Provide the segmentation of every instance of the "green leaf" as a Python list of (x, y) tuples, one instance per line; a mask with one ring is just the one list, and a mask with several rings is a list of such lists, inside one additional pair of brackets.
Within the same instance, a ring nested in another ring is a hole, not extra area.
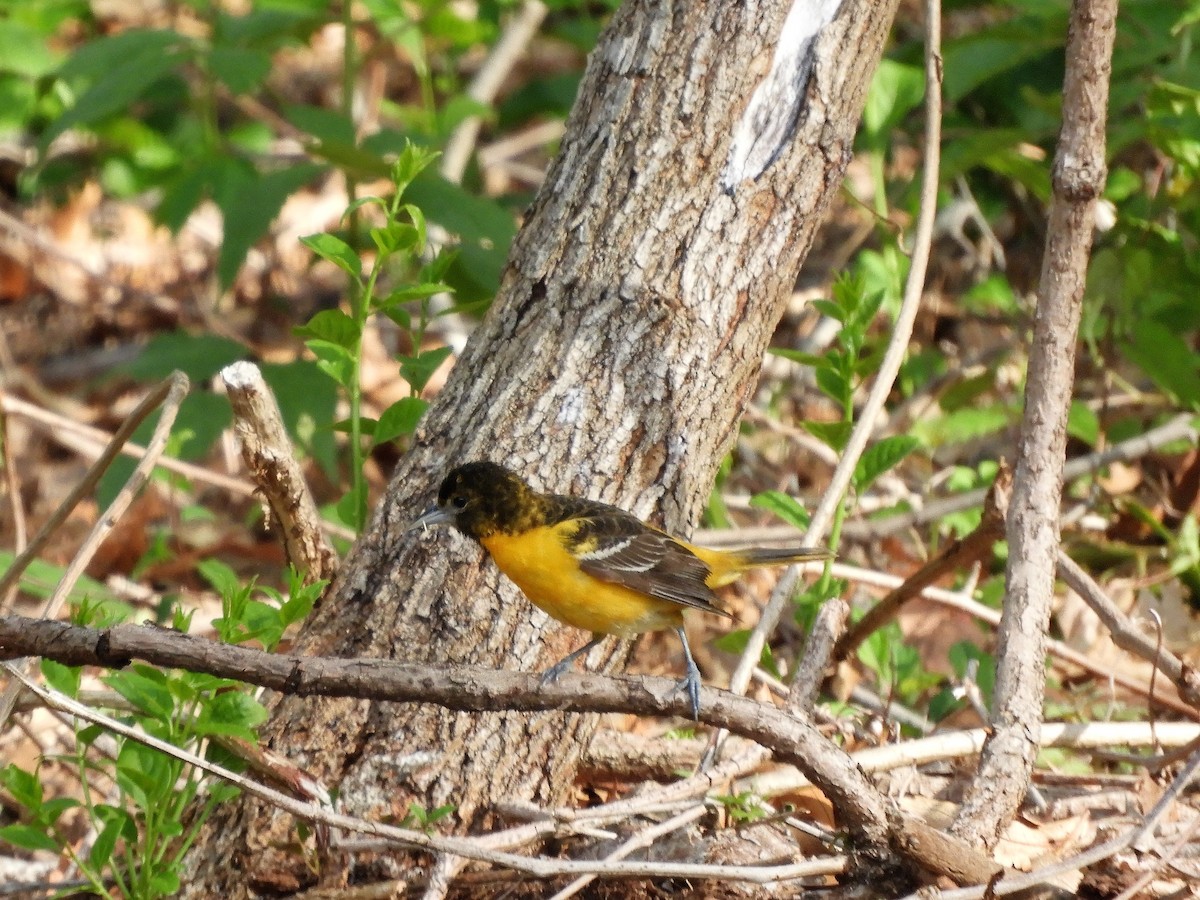
[(354, 389), (354, 359), (352, 353), (340, 345), (317, 339), (306, 340), (306, 345), (317, 358), (317, 367), (340, 385), (349, 390)]
[(853, 478), (855, 489), (861, 492), (869, 487), (878, 477), (892, 468), (920, 445), (917, 439), (907, 435), (897, 435), (882, 439), (867, 449), (859, 459)]
[(810, 523), (810, 516), (801, 503), (791, 496), (783, 492), (775, 490), (770, 490), (757, 493), (751, 497), (750, 506), (766, 510), (791, 525), (802, 530), (807, 529)]
[(361, 279), (362, 270), (360, 257), (355, 253), (351, 247), (339, 238), (329, 233), (320, 233), (313, 235), (301, 237), (300, 241), (320, 257), (333, 263), (356, 279)]
[(815, 299), (810, 302), (811, 306), (822, 314), (839, 322), (843, 322), (845, 318), (845, 312), (840, 305), (830, 300), (822, 299)]
[(40, 824), (50, 825), (56, 823), (65, 811), (80, 807), (82, 802), (70, 797), (52, 798), (44, 802), (40, 810), (39, 819)]
[[(750, 632), (744, 629), (739, 629), (720, 636), (713, 641), (713, 645), (724, 652), (739, 655), (744, 651), (747, 645)], [(760, 665), (767, 671), (777, 678), (782, 677), (769, 645), (764, 644), (760, 657)]]
[[(34, 559), (21, 575), (20, 582), (22, 590), (36, 597), (47, 598), (51, 596), (65, 573), (65, 567), (50, 564), (39, 559)], [(77, 606), (89, 598), (99, 601), (117, 602), (117, 598), (108, 587), (84, 575), (69, 595), (68, 602), (73, 606)], [(0, 573), (7, 571), (16, 557), (11, 552), (0, 550)]]
[(22, 849), (33, 851), (41, 850), (59, 854), (61, 847), (57, 842), (43, 831), (27, 825), (15, 824), (0, 827), (0, 842), (6, 842)]
[(1159, 387), (1176, 401), (1193, 409), (1200, 409), (1200, 354), (1192, 350), (1182, 335), (1153, 319), (1139, 318), (1133, 325), (1131, 340), (1123, 346), (1124, 354), (1142, 369)]
[(412, 433), (429, 405), (427, 401), (417, 397), (406, 397), (398, 401), (383, 412), (376, 425), (373, 436), (373, 444), (378, 445)]
[(171, 721), (175, 711), (174, 701), (165, 683), (165, 676), (159, 671), (148, 666), (137, 664), (128, 670), (112, 673), (104, 679), (109, 686), (141, 711), (150, 716), (161, 721)]
[(4, 785), (18, 803), (35, 814), (39, 811), (42, 805), (43, 794), (41, 784), (35, 773), (29, 772), (11, 763), (0, 771), (0, 784)]
[(223, 83), (235, 94), (246, 94), (256, 90), (270, 73), (272, 61), (269, 54), (260, 50), (231, 47), (213, 47), (208, 56), (209, 69), (216, 78)]
[(39, 79), (53, 71), (56, 65), (56, 54), (52, 52), (44, 38), (36, 30), (21, 22), (13, 20), (0, 20), (0, 72), (10, 72), (31, 79)]
[(121, 808), (106, 804), (100, 804), (95, 807), (96, 818), (105, 824), (93, 844), (88, 857), (91, 864), (99, 869), (106, 866), (110, 859), (117, 841), (124, 836), (128, 840), (136, 840), (136, 824), (131, 816)]
[(822, 366), (816, 368), (814, 372), (815, 380), (818, 388), (840, 408), (848, 411), (852, 410), (853, 396), (853, 386), (849, 379), (840, 371), (832, 366)]
[(361, 332), (358, 323), (346, 313), (338, 309), (327, 309), (319, 312), (312, 317), (306, 325), (295, 328), (293, 333), (304, 338), (316, 338), (352, 351), (357, 347)]
[(284, 113), (288, 121), (318, 140), (336, 142), (353, 146), (355, 138), (355, 128), (353, 122), (341, 112), (320, 107), (304, 105), (285, 106)]
[(1071, 405), (1068, 418), (1067, 430), (1069, 435), (1093, 447), (1098, 443), (1100, 431), (1100, 424), (1097, 414), (1085, 403), (1075, 399)]
[(116, 763), (116, 779), (121, 789), (143, 810), (154, 808), (177, 789), (176, 776), (179, 766), (161, 753), (133, 741), (127, 741), (121, 746)]
[(242, 738), (248, 741), (254, 741), (256, 736), (253, 729), (267, 719), (267, 712), (261, 704), (247, 693), (234, 690), (218, 694), (203, 706), (195, 722), (195, 730), (198, 735), (230, 735)]
[(214, 557), (210, 557), (199, 561), (196, 565), (197, 573), (223, 598), (231, 596), (242, 589), (241, 581), (234, 570), (226, 563)]
[(177, 370), (184, 372), (194, 384), (203, 384), (232, 362), (247, 358), (247, 349), (237, 342), (210, 334), (190, 334), (181, 330), (157, 335), (151, 338), (133, 360), (121, 366), (120, 370), (130, 377), (141, 381), (162, 380)]
[(64, 665), (49, 659), (44, 659), (40, 662), (43, 676), (51, 687), (58, 691), (71, 697), (77, 696), (81, 678), (81, 668)]
[(803, 365), (815, 368), (822, 366), (825, 362), (824, 356), (786, 348), (769, 347), (767, 352), (778, 357)]
[(336, 386), (319, 368), (315, 362), (307, 360), (294, 360), (285, 364), (264, 364), (260, 366), (264, 379), (275, 394), (285, 426), (296, 445), (301, 451), (315, 460), (330, 479), (336, 481), (338, 473), (338, 453), (334, 437), (325, 424), (334, 418), (338, 394)]
[(441, 347), (419, 353), (413, 356), (402, 357), (400, 361), (400, 371), (402, 376), (412, 387), (414, 391), (419, 392), (423, 390), (436, 370), (453, 352), (451, 347)]
[(223, 216), (224, 238), (219, 252), (217, 269), (221, 288), (226, 289), (232, 284), (251, 246), (264, 236), (288, 196), (324, 171), (324, 167), (317, 164), (299, 164), (274, 172), (247, 178), (242, 185), (226, 185), (216, 199)]
[(912, 434), (925, 446), (932, 447), (962, 443), (992, 434), (1014, 423), (1015, 411), (1006, 404), (995, 404), (990, 406), (960, 409), (941, 417), (916, 422), (911, 429)]
[(852, 429), (852, 425), (848, 422), (826, 422), (804, 421), (801, 426), (815, 437), (837, 452), (841, 452), (844, 448)]
[(406, 140), (403, 148), (391, 168), (390, 177), (399, 195), (403, 195), (418, 175), (432, 164), (440, 154), (414, 144)]
[[(186, 42), (175, 32), (131, 30), (115, 37), (84, 44), (59, 71), (66, 80), (80, 75), (97, 77), (94, 83), (77, 98), (76, 102), (45, 129), (39, 139), (39, 148), (43, 154), (55, 138), (72, 128), (93, 125), (117, 113), (125, 111), (155, 83), (181, 63)], [(96, 68), (102, 55), (108, 64), (102, 68)], [(104, 51), (86, 54), (89, 49)]]
[[(375, 301), (375, 309), (382, 312), (391, 318), (404, 317), (411, 319), (406, 310), (393, 309), (400, 304), (428, 298), (441, 293), (453, 293), (453, 288), (447, 284), (438, 282), (409, 285), (399, 288), (390, 293), (385, 299)], [(404, 329), (408, 330), (408, 326), (404, 325)]]
[(167, 897), (176, 895), (179, 891), (181, 884), (179, 874), (173, 869), (156, 869), (149, 879), (149, 887), (154, 896), (160, 896)]
[(309, 145), (306, 149), (310, 155), (327, 161), (352, 177), (367, 179), (386, 178), (389, 170), (386, 160), (372, 152), (349, 143), (330, 140), (322, 140)]
[(889, 132), (899, 124), (907, 114), (921, 102), (924, 92), (924, 73), (919, 67), (906, 65), (885, 58), (879, 65), (872, 81), (863, 113), (863, 126), (870, 145), (880, 149), (886, 148)]
[(973, 32), (960, 39), (949, 41), (944, 51), (944, 94), (947, 105), (954, 103), (984, 83), (1025, 66), (1038, 57), (1062, 48), (1062, 35), (1065, 31), (1065, 8), (1045, 3), (1039, 16), (1027, 16), (995, 27)]
[(359, 482), (337, 503), (336, 510), (343, 523), (360, 532), (364, 526), (367, 514), (367, 507), (366, 486), (364, 482)]
[(326, 22), (328, 17), (328, 6), (308, 0), (272, 0), (258, 5), (245, 15), (232, 15), (218, 11), (214, 31), (214, 42), (224, 45), (254, 46), (269, 50), (274, 50), (304, 40), (311, 31)]

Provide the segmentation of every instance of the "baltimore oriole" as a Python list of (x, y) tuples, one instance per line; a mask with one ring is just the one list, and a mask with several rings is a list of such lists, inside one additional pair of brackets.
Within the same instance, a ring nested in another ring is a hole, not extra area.
[(492, 462), (474, 462), (452, 469), (440, 485), (437, 503), (415, 521), (410, 529), (450, 523), (483, 546), (500, 569), (536, 605), (557, 620), (593, 633), (593, 639), (544, 672), (543, 681), (553, 681), (608, 635), (629, 638), (646, 631), (673, 628), (683, 643), (687, 674), (679, 687), (688, 691), (694, 716), (698, 719), (700, 678), (683, 626), (684, 607), (730, 617), (715, 604), (714, 589), (729, 584), (750, 568), (829, 558), (834, 555), (822, 548), (723, 550), (695, 546), (659, 530), (616, 507), (587, 499), (535, 492), (514, 472)]

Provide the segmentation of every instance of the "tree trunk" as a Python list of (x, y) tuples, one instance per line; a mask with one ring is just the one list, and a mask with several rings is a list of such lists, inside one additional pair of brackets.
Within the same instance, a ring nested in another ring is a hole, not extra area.
[[(346, 562), (335, 587), (304, 629), (299, 652), (531, 670), (543, 668), (588, 637), (548, 619), (502, 579), (476, 546), (454, 532), (405, 533), (450, 465), (483, 457), (512, 466), (540, 488), (601, 498), (685, 533), (695, 520), (759, 371), (761, 359), (827, 205), (840, 184), (869, 80), (877, 64), (897, 0), (670, 3), (636, 0), (620, 7), (593, 53), (559, 153), (515, 243), (500, 292), (439, 394), (367, 532)], [(598, 717), (556, 714), (458, 714), (432, 706), (287, 698), (277, 703), (265, 743), (336, 790), (344, 812), (380, 819), (401, 819), (413, 801), (429, 808), (453, 803), (460, 828), (485, 827), (497, 801), (561, 802)], [(191, 896), (245, 896), (256, 890), (288, 890), (312, 880), (292, 844), (293, 821), (243, 800), (219, 812), (192, 854)], [(624, 662), (624, 647), (610, 655), (609, 666)]]

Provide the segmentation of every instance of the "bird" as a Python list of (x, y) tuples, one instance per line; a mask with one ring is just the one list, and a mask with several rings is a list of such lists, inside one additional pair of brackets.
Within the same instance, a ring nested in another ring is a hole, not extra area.
[(553, 682), (609, 634), (628, 639), (647, 631), (673, 629), (682, 642), (687, 672), (678, 689), (687, 691), (694, 719), (699, 720), (701, 679), (683, 625), (684, 609), (732, 617), (717, 605), (715, 589), (730, 584), (748, 569), (833, 558), (831, 551), (820, 548), (718, 550), (694, 545), (654, 527), (618, 507), (585, 498), (536, 492), (519, 474), (494, 462), (475, 461), (452, 468), (441, 481), (436, 503), (417, 518), (408, 531), (449, 524), (482, 546), (504, 575), (517, 585), (530, 601), (557, 620), (592, 633), (593, 638), (542, 673), (542, 683)]

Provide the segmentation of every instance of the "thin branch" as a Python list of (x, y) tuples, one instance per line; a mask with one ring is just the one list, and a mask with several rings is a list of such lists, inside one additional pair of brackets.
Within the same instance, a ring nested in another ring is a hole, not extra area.
[[(106, 446), (110, 445), (116, 435), (82, 423), (9, 394), (0, 394), (0, 409), (5, 415), (21, 417), (40, 427), (66, 447), (85, 456), (98, 457)], [(167, 457), (161, 460), (160, 465), (163, 469), (203, 483), (211, 484), (237, 496), (252, 497), (255, 490), (254, 485), (246, 480), (215, 473), (201, 466)], [(139, 460), (146, 454), (145, 448), (133, 442), (125, 441), (119, 445), (119, 453)]]
[(1059, 545), (1058, 506), (1062, 491), (1067, 419), (1072, 391), (1077, 334), (1094, 223), (1094, 205), (1105, 184), (1105, 124), (1117, 5), (1116, 0), (1074, 0), (1067, 36), (1062, 128), (1052, 176), (1054, 190), (1029, 360), (1024, 413), (1007, 532), (1010, 551), (1006, 575), (1007, 593), (999, 632), (992, 722), (994, 729), (982, 755), (978, 772), (969, 786), (952, 830), (972, 843), (991, 847), (1024, 800), (1032, 772), (1045, 688), (1045, 649)]
[(988, 493), (980, 523), (967, 537), (950, 542), (939, 554), (906, 579), (903, 584), (874, 606), (840, 641), (834, 654), (838, 661), (849, 658), (867, 637), (895, 617), (903, 606), (947, 573), (969, 566), (991, 554), (996, 543), (1003, 537), (1009, 493), (1011, 489), (1011, 472), (1003, 466)]
[(834, 657), (838, 635), (844, 633), (845, 625), (849, 618), (849, 604), (839, 598), (834, 598), (824, 604), (818, 612), (807, 637), (787, 696), (786, 707), (796, 714), (809, 715), (815, 706), (822, 686), (825, 680), (825, 673)]
[[(625, 858), (637, 850), (651, 846), (657, 839), (682, 828), (704, 815), (706, 810), (703, 804), (699, 804), (663, 821), (640, 830), (623, 842), (621, 846), (604, 857), (605, 861), (612, 862)], [(584, 875), (576, 879), (552, 896), (549, 900), (567, 900), (595, 880), (596, 875)]]
[[(1154, 733), (1147, 722), (1108, 722), (1064, 723), (1042, 722), (1039, 748), (1065, 748), (1079, 750), (1096, 750), (1116, 746), (1152, 746), (1157, 740), (1165, 746), (1188, 747), (1200, 736), (1200, 726), (1195, 723), (1159, 723)], [(986, 727), (934, 734), (930, 736), (856, 751), (852, 755), (853, 761), (867, 773), (877, 773), (972, 757), (981, 751), (988, 732)], [(766, 798), (793, 793), (811, 785), (811, 780), (796, 768), (782, 767), (748, 776), (734, 783), (733, 792), (752, 791)], [(1158, 758), (1126, 756), (1123, 760), (1132, 765), (1153, 766)]]
[(540, 878), (596, 873), (626, 877), (662, 877), (737, 880), (766, 884), (809, 876), (818, 870), (810, 863), (775, 866), (741, 866), (652, 862), (613, 863), (568, 861), (524, 856), (490, 850), (474, 839), (446, 837), (390, 826), (332, 812), (316, 804), (299, 801), (194, 754), (152, 737), (87, 707), (58, 692), (39, 685), (10, 664), (4, 662), (0, 667), (49, 706), (90, 722), (185, 762), (199, 770), (232, 783), (246, 792), (302, 819), (349, 831), (371, 834), (402, 845), (437, 853), (458, 855), (508, 868)]
[[(467, 96), (482, 104), (491, 104), (495, 99), (504, 80), (526, 50), (546, 15), (548, 9), (541, 0), (525, 0), (492, 50), (488, 58), (467, 89)], [(482, 120), (480, 116), (472, 116), (463, 120), (455, 130), (445, 148), (440, 167), (443, 176), (453, 182), (460, 182), (479, 134)]]
[[(1140, 696), (1150, 698), (1148, 683), (1093, 660), (1059, 640), (1050, 639), (1046, 648), (1049, 654), (1083, 670), (1110, 680), (1115, 684)], [(1000, 625), (1000, 613), (973, 600), (960, 592), (928, 587), (921, 592), (922, 597), (938, 604), (961, 611), (993, 626)], [(832, 575), (854, 582), (884, 588), (895, 588), (903, 582), (901, 578), (841, 563), (833, 563)], [(1169, 706), (1177, 713), (1200, 720), (1200, 709), (1177, 697), (1157, 695), (1155, 701)]]
[[(1137, 843), (1152, 834), (1170, 806), (1195, 775), (1200, 763), (1200, 754), (1194, 756), (1140, 825), (1102, 844), (1097, 845), (1081, 853), (1032, 872), (1013, 875), (1001, 881), (992, 891), (988, 885), (939, 892), (938, 900), (981, 900), (986, 897), (1005, 896), (1046, 884), (1053, 884), (1053, 880), (1066, 874), (1083, 870)], [(912, 894), (903, 900), (921, 900), (926, 895)]]
[[(1065, 483), (1102, 468), (1114, 462), (1127, 462), (1141, 458), (1168, 444), (1183, 441), (1196, 445), (1200, 440), (1200, 431), (1195, 427), (1196, 415), (1184, 413), (1153, 429), (1103, 450), (1077, 457), (1067, 462), (1062, 469)], [(924, 525), (954, 513), (977, 506), (984, 500), (987, 488), (982, 488), (929, 502), (919, 510), (869, 522), (850, 522), (843, 527), (843, 535), (850, 540), (870, 540), (891, 535), (910, 527)], [(758, 540), (754, 536), (742, 539)]]
[[(691, 701), (677, 692), (673, 681), (660, 678), (613, 678), (569, 673), (553, 684), (543, 685), (536, 675), (455, 667), (443, 670), (371, 659), (336, 659), (277, 655), (218, 643), (166, 630), (127, 625), (101, 630), (15, 616), (0, 616), (0, 658), (34, 654), (70, 665), (122, 665), (135, 657), (165, 667), (178, 667), (236, 679), (291, 694), (355, 697), (398, 702), (432, 702), (455, 710), (555, 710), (585, 712), (632, 712), (643, 715), (689, 715)], [(892, 858), (889, 846), (896, 828), (902, 828), (914, 843), (898, 849), (910, 864), (953, 877), (986, 880), (998, 869), (994, 863), (901, 811), (872, 784), (844, 752), (830, 743), (806, 720), (730, 693), (705, 687), (702, 720), (758, 742), (808, 774), (834, 805), (857, 851)], [(429, 845), (430, 849), (458, 853), (457, 847)]]
[[(858, 420), (812, 519), (804, 541), (821, 543), (833, 519), (835, 511), (849, 486), (859, 459), (871, 436), (905, 356), (922, 295), (935, 219), (940, 155), (941, 94), (940, 13), (937, 0), (928, 0), (925, 55), (925, 146), (920, 204), (910, 268), (900, 309), (893, 327), (893, 335)], [(799, 577), (799, 570), (793, 565), (783, 574), (757, 624), (751, 632), (731, 679), (730, 689), (736, 693), (744, 693), (767, 640), (790, 603)]]
[(1078, 594), (1100, 619), (1111, 635), (1115, 645), (1129, 653), (1149, 662), (1175, 684), (1182, 698), (1200, 708), (1200, 673), (1190, 666), (1185, 665), (1179, 657), (1142, 634), (1103, 590), (1061, 547), (1057, 559), (1058, 572), (1068, 586)]
[(263, 379), (258, 367), (248, 362), (236, 362), (221, 371), (235, 419), (234, 425), (245, 464), (266, 500), (281, 531), (288, 560), (302, 573), (306, 583), (333, 578), (339, 566), (339, 559), (323, 531), (322, 517), (302, 472), (273, 393)]
[[(65, 447), (86, 457), (98, 458), (114, 436), (102, 430), (76, 421), (13, 396), (0, 393), (0, 411), (7, 415), (19, 416), (45, 429)], [(229, 476), (189, 462), (163, 456), (158, 464), (163, 470), (178, 474), (192, 481), (211, 485), (238, 497), (254, 498), (256, 490), (255, 485), (248, 480)], [(325, 532), (335, 537), (352, 540), (357, 536), (352, 530), (324, 520), (322, 526)], [(127, 441), (119, 448), (122, 454), (138, 460), (144, 457), (147, 449), (135, 443)]]
[(176, 382), (176, 377), (184, 378), (183, 384), (186, 391), (186, 377), (177, 374), (162, 382), (143, 398), (113, 435), (106, 449), (43, 525), (23, 552), (16, 557), (10, 567), (0, 577), (0, 596), (4, 595), (41, 551), (51, 536), (63, 523), (82, 499), (89, 495), (114, 459), (119, 455), (123, 446), (142, 421), (165, 400)]
[[(183, 373), (176, 371), (145, 398), (133, 412), (101, 459), (95, 463), (76, 487), (0, 581), (0, 597), (21, 573), (78, 502), (90, 492), (119, 452), (119, 442), (126, 440), (139, 423), (161, 402), (162, 411), (146, 453), (117, 495), (95, 523), (42, 608), (40, 615), (48, 619), (57, 615), (94, 554), (127, 510), (137, 493), (149, 478), (166, 447), (172, 425), (188, 390), (189, 382)], [(9, 719), (18, 693), (18, 686), (11, 682), (0, 696), (0, 728)]]
[[(26, 520), (20, 490), (20, 482), (17, 476), (13, 454), (11, 423), (10, 417), (0, 409), (0, 453), (2, 457), (5, 482), (12, 514), (14, 535), (14, 550), (18, 555), (26, 549), (28, 537)], [(12, 608), (19, 590), (19, 579), (13, 579), (6, 589), (0, 592), (0, 613)]]

